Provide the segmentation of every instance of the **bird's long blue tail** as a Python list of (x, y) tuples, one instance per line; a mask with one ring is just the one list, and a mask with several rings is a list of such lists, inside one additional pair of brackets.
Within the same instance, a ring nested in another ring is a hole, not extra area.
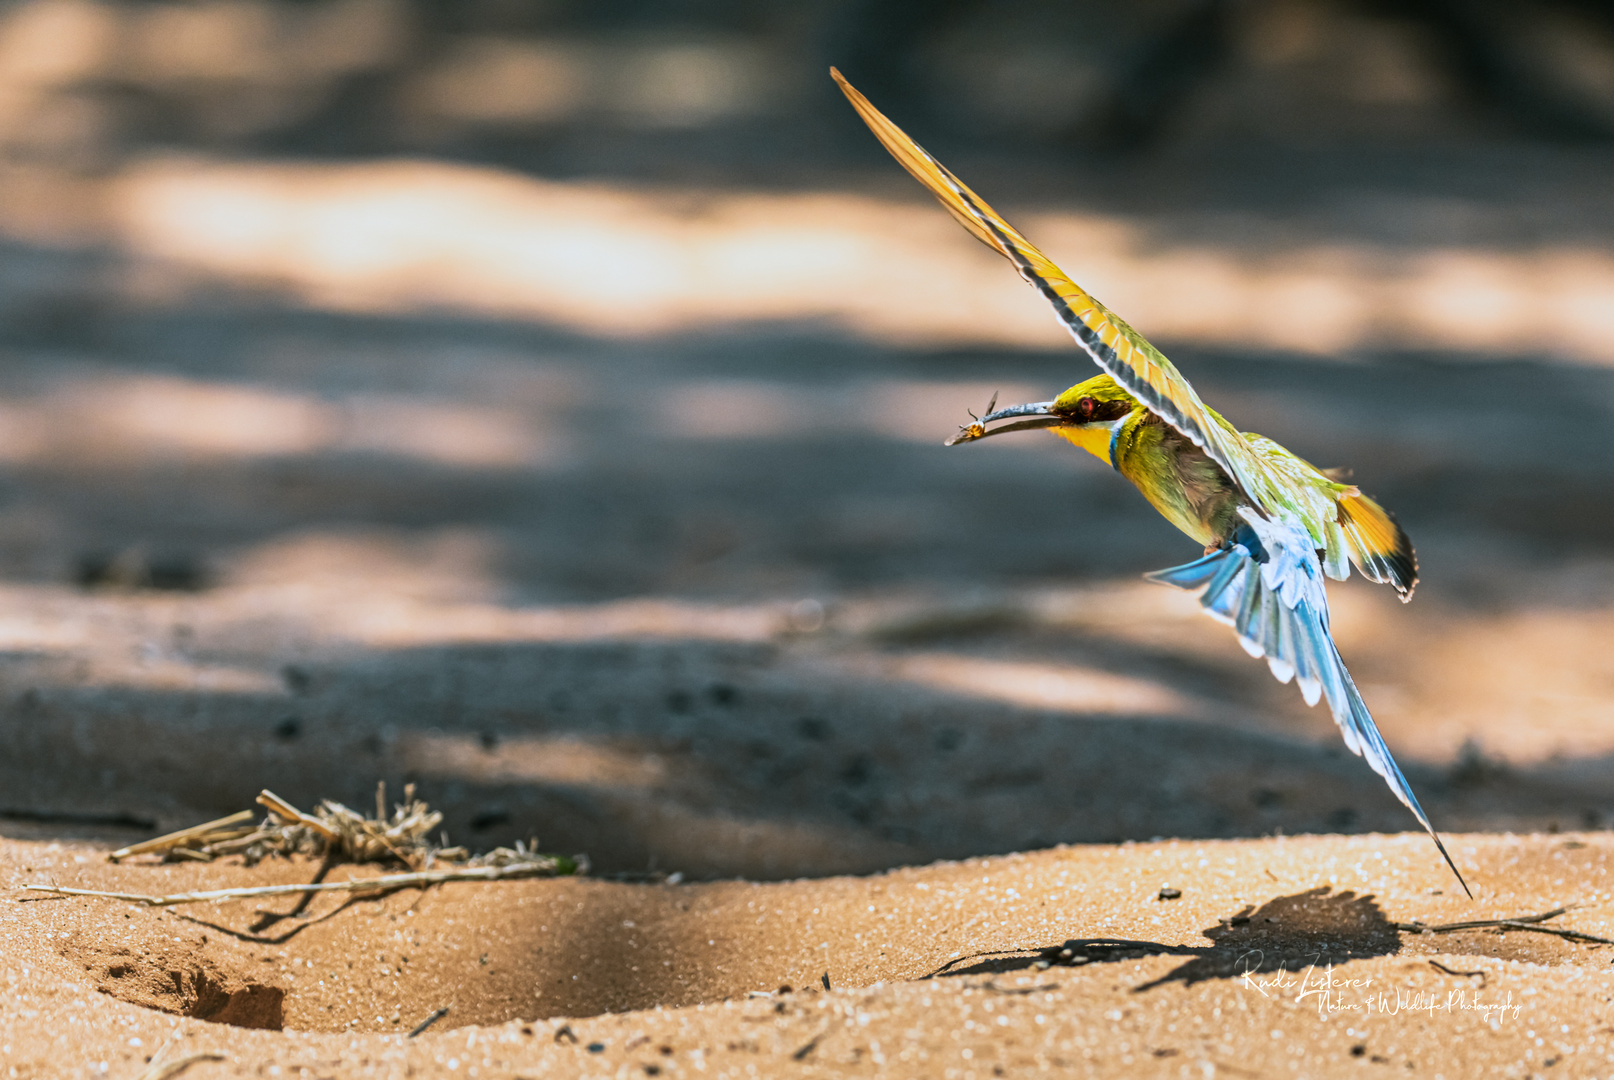
[(1349, 749), (1376, 771), (1425, 828), (1469, 897), (1473, 896), (1381, 736), (1332, 640), (1321, 570), (1310, 537), (1299, 527), (1248, 515), (1229, 545), (1190, 563), (1144, 575), (1149, 580), (1190, 591), (1203, 589), (1199, 602), (1208, 615), (1233, 627), (1242, 646), (1254, 657), (1264, 657), (1280, 682), (1296, 681), (1309, 705), (1325, 697)]

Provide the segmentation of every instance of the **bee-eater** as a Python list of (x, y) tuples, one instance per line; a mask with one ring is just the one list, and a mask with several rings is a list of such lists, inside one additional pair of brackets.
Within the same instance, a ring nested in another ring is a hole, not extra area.
[(874, 107), (832, 67), (831, 75), (880, 142), (974, 236), (1007, 258), (1053, 308), (1059, 320), (1103, 373), (1071, 387), (1051, 400), (993, 410), (994, 403), (946, 443), (954, 445), (1013, 431), (1046, 428), (1111, 466), (1134, 485), (1167, 520), (1204, 547), (1203, 558), (1146, 575), (1149, 580), (1200, 593), (1199, 601), (1206, 614), (1233, 627), (1246, 652), (1265, 659), (1280, 682), (1296, 681), (1309, 706), (1325, 697), (1349, 749), (1364, 759), (1424, 827), (1470, 898), (1468, 887), (1389, 751), (1332, 641), (1323, 575), (1344, 581), (1353, 562), (1366, 579), (1392, 585), (1406, 602), (1418, 579), (1411, 541), (1387, 512), (1359, 490), (1310, 464), (1268, 438), (1239, 431), (1202, 401), (1165, 355), (1076, 284), (972, 191)]

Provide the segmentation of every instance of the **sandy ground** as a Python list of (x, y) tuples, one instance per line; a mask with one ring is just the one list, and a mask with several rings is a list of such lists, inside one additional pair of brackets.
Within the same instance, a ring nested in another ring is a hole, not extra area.
[[(1409, 607), (1358, 581), (1337, 590), (1336, 632), (1392, 744), (1479, 896), (1463, 901), (1424, 836), (1404, 833), (1407, 816), (1332, 730), (1181, 597), (1130, 575), (1192, 554), (1109, 477), (1037, 441), (956, 453), (900, 433), (711, 433), (658, 418), (653, 402), (745, 385), (797, 403), (880, 372), (923, 389), (903, 426), (948, 429), (976, 358), (895, 354), (745, 335), (663, 351), (535, 341), (525, 368), (507, 350), (457, 355), (455, 408), (517, 407), (556, 455), (523, 468), (452, 468), (400, 454), (171, 452), (123, 429), (74, 457), (12, 465), (2, 655), (9, 753), (0, 759), (5, 991), (0, 1057), (18, 1077), (137, 1076), (158, 1051), (198, 1076), (866, 1074), (980, 1077), (1045, 1069), (1079, 1075), (1600, 1075), (1614, 1070), (1607, 949), (1531, 933), (1406, 935), (1390, 923), (1521, 915), (1575, 902), (1562, 924), (1607, 937), (1609, 823), (1614, 573), (1594, 445), (1566, 457), (1550, 439), (1449, 447), (1427, 435), (1522, 394), (1606, 427), (1614, 382), (1598, 368), (1198, 357), (1208, 394), (1238, 399), (1256, 427), (1370, 475), (1418, 538), (1427, 582)], [(305, 806), (324, 796), (367, 807), (377, 780), (418, 783), (456, 839), (482, 848), (537, 834), (546, 849), (590, 854), (597, 879), (466, 885), (346, 904), (262, 902), (156, 912), (109, 901), (33, 897), (27, 882), (146, 891), (307, 880), (313, 864), (108, 866), (111, 847), (248, 806), (264, 785)], [(41, 385), (111, 396), (135, 385), (174, 415), (242, 388), (316, 402), (388, 395), (445, 409), (444, 345), (402, 343), (384, 365), (300, 328), (328, 391), (246, 349), (231, 377), (18, 352), (13, 409), (59, 408)], [(1075, 952), (1082, 964), (1036, 969), (1037, 950), (1092, 937), (1146, 944)], [(1068, 357), (999, 357), (1026, 385), (1056, 384)], [(417, 1039), (405, 1033), (441, 1007), (451, 1010)], [(1404, 395), (1387, 418), (1380, 389), (1392, 381)]]
[[(1029, 294), (894, 173), (809, 174), (822, 193), (733, 193), (691, 204), (687, 192), (497, 176), (498, 212), (433, 231), (444, 213), (479, 208), (487, 172), (446, 166), (297, 165), (180, 166), (28, 188), (61, 201), (57, 230), (6, 224), (0, 280), (0, 1077), (126, 1077), (206, 1051), (185, 1076), (896, 1074), (1592, 1076), (1613, 1073), (1608, 949), (1525, 932), (1417, 936), (1392, 925), (1576, 908), (1561, 923), (1609, 937), (1607, 856), (1614, 817), (1614, 535), (1607, 152), (1499, 145), (1414, 155), (1289, 152), (1272, 176), (1224, 159), (999, 172), (967, 175), (998, 203), (1045, 213), (1074, 272), (1098, 244), (1104, 289), (1180, 315), (1160, 341), (1213, 405), (1322, 465), (1350, 465), (1415, 538), (1425, 581), (1409, 607), (1357, 580), (1334, 590), (1334, 632), (1389, 742), (1478, 894), (1461, 900), (1428, 840), (1332, 728), (1183, 598), (1137, 578), (1198, 554), (1106, 469), (1038, 436), (946, 451), (939, 442), (992, 395), (1036, 401), (1089, 374)], [(314, 865), (107, 865), (113, 847), (248, 807), (259, 789), (368, 807), (377, 783), (416, 783), (455, 841), (483, 849), (536, 835), (543, 849), (590, 856), (593, 878), (444, 888), (346, 904), (270, 902), (166, 911), (24, 893), (28, 882), (149, 891), (306, 880)], [(587, 242), (639, 240), (626, 267), (672, 266), (651, 305), (617, 325), (617, 277), (513, 270), (511, 252), (551, 228), (560, 201)], [(391, 193), (410, 228), (359, 235), (345, 209)], [(146, 175), (144, 232), (99, 203)], [(1136, 943), (1072, 948), (1071, 962), (1038, 969), (1038, 950), (1095, 937)], [(219, 232), (219, 205), (262, 228)], [(435, 203), (395, 178), (431, 174)], [(987, 274), (1007, 286), (968, 307)]]
[[(1085, 846), (905, 869), (869, 877), (775, 883), (631, 884), (578, 880), (462, 885), (346, 903), (325, 897), (290, 919), (287, 904), (245, 901), (161, 912), (102, 899), (32, 899), (8, 889), (4, 921), (7, 1006), (2, 1052), (17, 1076), (136, 1076), (148, 1061), (217, 1054), (192, 1066), (195, 1076), (881, 1075), (1320, 1076), (1409, 1072), (1421, 1076), (1599, 1076), (1614, 1068), (1607, 948), (1531, 933), (1400, 934), (1392, 923), (1522, 915), (1572, 900), (1590, 905), (1559, 921), (1589, 934), (1609, 935), (1610, 842), (1602, 835), (1450, 836), (1453, 850), (1481, 883), (1477, 903), (1456, 897), (1421, 839), (1404, 835)], [(44, 878), (86, 887), (163, 890), (299, 879), (312, 868), (107, 867), (92, 844), (8, 841), (0, 852), (5, 883)], [(1040, 949), (1072, 942), (1068, 959), (1039, 967)], [(444, 1006), (444, 1019), (416, 1038), (404, 1032)]]

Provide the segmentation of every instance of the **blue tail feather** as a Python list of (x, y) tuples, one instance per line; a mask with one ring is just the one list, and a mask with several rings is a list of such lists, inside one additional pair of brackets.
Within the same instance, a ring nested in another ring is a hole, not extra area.
[(1195, 589), (1207, 585), (1222, 567), (1225, 561), (1221, 552), (1214, 552), (1193, 562), (1175, 567), (1149, 573), (1144, 576), (1149, 580), (1187, 590)]
[(1285, 682), (1295, 677), (1309, 705), (1325, 697), (1348, 749), (1365, 760), (1424, 827), (1465, 890), (1472, 895), (1386, 745), (1339, 654), (1329, 631), (1327, 600), (1318, 559), (1309, 535), (1297, 526), (1271, 521), (1241, 510), (1245, 518), (1232, 543), (1193, 562), (1147, 574), (1149, 580), (1187, 590), (1203, 588), (1199, 602), (1208, 615), (1233, 626), (1242, 646), (1254, 656), (1267, 658), (1275, 676)]

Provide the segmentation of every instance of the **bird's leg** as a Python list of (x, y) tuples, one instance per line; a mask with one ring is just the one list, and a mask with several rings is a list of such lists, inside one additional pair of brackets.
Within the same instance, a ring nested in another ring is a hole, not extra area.
[(1204, 546), (1202, 556), (1208, 556), (1227, 547), (1227, 542), (1223, 539), (1219, 538)]

